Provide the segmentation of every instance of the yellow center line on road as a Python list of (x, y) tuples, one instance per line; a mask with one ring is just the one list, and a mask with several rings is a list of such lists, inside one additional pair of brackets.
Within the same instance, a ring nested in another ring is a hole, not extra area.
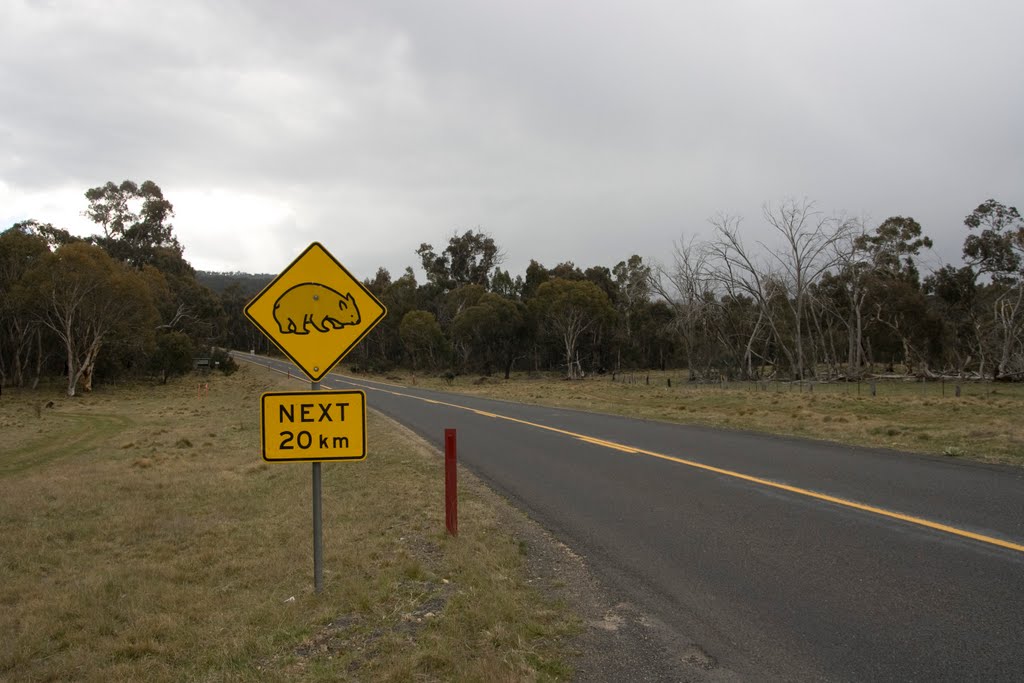
[[(682, 458), (598, 438), (499, 414), (485, 413), (488, 416), (569, 436), (588, 443), (632, 454), (640, 454), (760, 485), (892, 519), (1019, 552), (1024, 553), (1024, 545), (955, 527), (926, 519), (831, 495)], [(480, 414), (485, 414), (477, 409), (446, 402), (432, 400), (398, 392), (376, 389), (393, 395), (427, 401), (433, 403)], [(368, 385), (358, 385), (371, 390), (376, 388)]]
[(994, 537), (973, 532), (926, 519), (831, 495), (754, 476), (678, 457), (597, 438), (554, 427), (499, 414), (489, 413), (457, 404), (423, 398), (409, 394), (383, 389), (360, 383), (343, 376), (345, 382), (371, 390), (467, 411), (564, 435), (592, 444), (632, 454), (640, 454), (760, 485), (892, 519), (1019, 552), (1024, 553), (1024, 545)]
[(954, 527), (922, 518), (893, 511), (871, 505), (765, 479), (676, 457), (638, 448), (639, 453), (653, 457), (740, 479), (761, 485), (793, 493), (921, 526), (1020, 552), (1024, 552), (1024, 545)]
[(635, 454), (640, 453), (637, 449), (601, 439), (581, 435), (577, 435), (576, 438), (587, 443), (617, 450), (624, 452)]

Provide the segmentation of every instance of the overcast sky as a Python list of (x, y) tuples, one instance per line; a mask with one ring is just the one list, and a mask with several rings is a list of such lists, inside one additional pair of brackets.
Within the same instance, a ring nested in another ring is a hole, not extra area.
[(572, 0), (355, 2), (0, 0), (0, 229), (30, 217), (88, 235), (97, 230), (82, 217), (85, 189), (110, 181), (153, 179), (175, 206), (175, 231), (196, 269), (277, 272), (316, 239), (358, 276), (369, 277), (382, 265), (396, 276), (418, 260), (413, 251), (424, 241), (441, 250), (453, 233), (477, 228), (491, 234), (506, 253), (505, 267), (521, 274), (529, 260), (611, 266), (633, 254), (664, 260), (681, 236), (709, 234), (708, 218), (719, 212), (742, 215), (749, 240), (766, 238), (761, 205), (788, 197), (813, 199), (823, 212), (867, 216), (872, 227), (891, 215), (913, 215), (936, 242), (933, 262), (959, 259), (966, 214), (989, 197), (1024, 205), (1024, 1), (659, 2)]

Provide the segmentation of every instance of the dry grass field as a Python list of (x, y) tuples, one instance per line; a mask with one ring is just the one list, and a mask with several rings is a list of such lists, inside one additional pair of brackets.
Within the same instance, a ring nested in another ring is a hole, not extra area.
[(929, 453), (1024, 466), (1024, 386), (1015, 384), (971, 383), (962, 385), (961, 396), (956, 397), (954, 383), (877, 381), (873, 397), (870, 383), (802, 384), (688, 384), (684, 373), (637, 373), (615, 377), (603, 375), (570, 382), (555, 376), (529, 376), (517, 373), (509, 382), (498, 377), (458, 376), (452, 382), (431, 374), (389, 373), (387, 381), (480, 396), (658, 420), (820, 439), (856, 445)]
[(68, 400), (57, 389), (34, 392), (4, 391), (0, 407), (0, 680), (152, 681), (209, 680), (467, 680), (490, 681), (558, 680), (572, 671), (561, 655), (579, 623), (567, 609), (533, 587), (524, 569), (524, 545), (501, 524), (504, 503), (465, 473), (460, 480), (460, 536), (454, 540), (444, 533), (442, 459), (399, 426), (371, 412), (368, 428), (369, 456), (364, 462), (324, 464), (325, 591), (317, 597), (312, 590), (309, 463), (263, 463), (259, 453), (259, 394), (265, 390), (302, 388), (279, 375), (247, 365), (233, 376), (208, 375), (209, 394), (198, 398), (195, 376), (159, 386), (100, 387), (94, 394)]

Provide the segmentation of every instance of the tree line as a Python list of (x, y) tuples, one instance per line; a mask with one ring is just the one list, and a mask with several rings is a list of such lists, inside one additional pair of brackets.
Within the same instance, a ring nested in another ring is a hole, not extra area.
[(919, 253), (933, 244), (912, 217), (894, 216), (871, 228), (864, 219), (824, 216), (811, 202), (791, 200), (763, 207), (763, 219), (777, 239), (774, 248), (759, 243), (755, 249), (744, 241), (737, 216), (721, 215), (712, 220), (712, 238), (676, 245), (672, 266), (658, 270), (654, 289), (672, 304), (687, 364), (696, 377), (723, 374), (731, 378), (754, 379), (769, 375), (800, 380), (813, 377), (856, 379), (878, 368), (925, 377), (949, 375), (1016, 380), (1024, 376), (1024, 227), (1018, 210), (989, 199), (964, 218), (963, 264), (943, 266), (921, 278)]
[(811, 200), (790, 200), (764, 205), (761, 218), (772, 242), (746, 242), (739, 217), (725, 214), (713, 217), (711, 237), (677, 242), (669, 263), (646, 263), (635, 254), (611, 267), (595, 266), (582, 270), (570, 261), (549, 268), (534, 260), (516, 277), (500, 268), (502, 253), (491, 237), (474, 231), (452, 236), (442, 252), (425, 243), (417, 251), (427, 281), (418, 283), (411, 267), (395, 280), (384, 268), (365, 283), (388, 306), (389, 316), (350, 357), (357, 367), (379, 372), (401, 364), (429, 371), (509, 373), (513, 367), (531, 371), (561, 370), (567, 377), (636, 368), (687, 368), (691, 380), (734, 379), (857, 379), (875, 373), (899, 373), (928, 378), (944, 375), (1018, 381), (1024, 374), (1024, 224), (1017, 209), (989, 199), (965, 216), (962, 262), (922, 274), (920, 255), (933, 244), (913, 217), (892, 216), (873, 226), (864, 218), (823, 214)]
[[(560, 371), (567, 377), (642, 368), (686, 368), (693, 381), (728, 379), (856, 379), (875, 372), (968, 376), (1010, 380), (1024, 378), (1024, 223), (1016, 209), (988, 199), (966, 216), (962, 261), (921, 275), (920, 255), (933, 244), (913, 217), (893, 216), (874, 226), (862, 218), (824, 215), (810, 200), (789, 200), (764, 206), (761, 218), (771, 242), (746, 242), (737, 216), (723, 214), (712, 219), (711, 237), (676, 242), (668, 263), (647, 263), (635, 254), (611, 266), (577, 267), (571, 260), (548, 267), (532, 259), (522, 275), (502, 270), (503, 252), (490, 235), (474, 230), (452, 235), (441, 251), (424, 242), (415, 252), (426, 278), (419, 283), (411, 266), (396, 278), (383, 267), (363, 283), (387, 306), (389, 314), (346, 359), (358, 371), (384, 372), (401, 365), (420, 372), (501, 374), (507, 378), (513, 370)], [(46, 374), (66, 376), (69, 395), (90, 388), (94, 377), (149, 374), (162, 378), (190, 369), (192, 357), (218, 346), (274, 352), (272, 345), (243, 317), (244, 306), (273, 276), (238, 273), (196, 273), (186, 261), (170, 224), (174, 209), (155, 183), (123, 181), (87, 190), (87, 214), (101, 231), (81, 239), (49, 224), (25, 220), (0, 234), (0, 384), (34, 385)]]
[[(65, 376), (67, 396), (91, 390), (96, 376), (112, 379), (128, 375), (151, 375), (162, 379), (191, 370), (195, 354), (213, 354), (212, 345), (226, 338), (227, 317), (218, 296), (198, 282), (170, 223), (174, 208), (152, 180), (140, 184), (127, 180), (117, 185), (112, 182), (86, 191), (87, 214), (100, 231), (86, 238), (71, 235), (67, 230), (34, 220), (18, 222), (0, 235), (0, 385), (35, 386), (46, 376)], [(223, 369), (230, 369), (233, 363), (225, 356), (218, 359)]]

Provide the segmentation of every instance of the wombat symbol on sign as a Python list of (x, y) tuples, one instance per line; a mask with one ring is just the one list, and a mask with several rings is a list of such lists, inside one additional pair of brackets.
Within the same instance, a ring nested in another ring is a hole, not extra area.
[(327, 332), (333, 329), (339, 329), (347, 325), (357, 325), (360, 321), (360, 313), (351, 294), (344, 295), (324, 285), (316, 283), (304, 283), (292, 287), (283, 293), (276, 301), (273, 308), (273, 316), (282, 334), (291, 334), (304, 335), (309, 333), (311, 328), (319, 332)]

